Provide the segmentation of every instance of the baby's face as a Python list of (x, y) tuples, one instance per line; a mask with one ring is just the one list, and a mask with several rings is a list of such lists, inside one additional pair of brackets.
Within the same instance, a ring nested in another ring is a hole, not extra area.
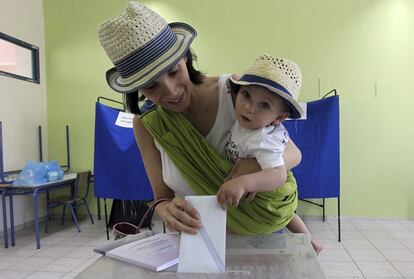
[(284, 118), (280, 121), (279, 119), (281, 115), (286, 113), (282, 111), (282, 100), (274, 93), (261, 86), (250, 85), (248, 86), (241, 86), (237, 96), (235, 110), (237, 119), (241, 127), (251, 130), (262, 128), (274, 124), (279, 124)]

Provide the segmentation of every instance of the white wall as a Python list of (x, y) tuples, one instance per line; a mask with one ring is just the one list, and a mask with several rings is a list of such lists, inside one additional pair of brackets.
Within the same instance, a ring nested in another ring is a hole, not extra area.
[[(2, 76), (0, 76), (0, 120), (3, 124), (3, 145), (4, 165), (5, 171), (13, 170), (22, 168), (28, 159), (39, 161), (38, 142), (38, 137), (37, 130), (39, 125), (42, 125), (43, 137), (43, 158), (48, 158), (47, 143), (47, 109), (45, 67), (45, 61), (44, 57), (45, 51), (43, 8), (42, 0), (1, 0), (0, 5), (0, 32), (7, 34), (36, 46), (40, 47), (40, 84), (37, 84)], [(25, 222), (33, 220), (33, 204), (31, 196), (17, 196), (14, 200), (14, 206), (15, 226)], [(45, 208), (41, 207), (40, 216), (44, 215)], [(3, 226), (0, 227), (2, 232)]]

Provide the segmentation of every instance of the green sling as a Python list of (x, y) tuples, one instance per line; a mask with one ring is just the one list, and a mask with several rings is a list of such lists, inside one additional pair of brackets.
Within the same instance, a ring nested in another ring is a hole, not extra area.
[[(215, 195), (232, 167), (232, 163), (222, 157), (220, 153), (196, 130), (182, 114), (168, 111), (159, 106), (157, 108), (142, 115), (141, 120), (147, 129), (167, 153), (180, 172), (183, 177), (198, 195)], [(270, 192), (257, 193), (253, 202), (241, 202), (238, 207), (228, 207), (227, 220), (228, 225), (233, 232), (241, 234), (268, 234), (284, 228), (292, 218), (297, 206), (297, 188), (294, 176), (289, 171), (287, 182), (282, 186)]]

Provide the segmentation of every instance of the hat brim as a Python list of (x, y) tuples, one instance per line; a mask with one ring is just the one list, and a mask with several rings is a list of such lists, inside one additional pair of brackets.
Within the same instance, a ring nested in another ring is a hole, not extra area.
[(249, 82), (240, 80), (236, 80), (232, 77), (229, 78), (230, 82), (230, 88), (233, 93), (237, 93), (240, 87), (241, 86), (245, 86), (254, 85), (264, 87), (270, 91), (277, 94), (279, 96), (286, 101), (286, 103), (290, 109), (290, 114), (289, 118), (293, 119), (297, 119), (302, 117), (303, 111), (302, 109), (296, 100), (295, 100), (290, 96), (284, 92), (276, 88), (263, 83), (257, 82)]
[(106, 79), (108, 84), (114, 91), (125, 94), (135, 92), (153, 83), (158, 78), (164, 74), (181, 60), (187, 53), (193, 40), (197, 36), (197, 32), (190, 25), (183, 23), (177, 22), (169, 24), (173, 32), (177, 35), (177, 39), (173, 46), (161, 56), (142, 69), (127, 78), (122, 78), (116, 67), (109, 69), (106, 73)]

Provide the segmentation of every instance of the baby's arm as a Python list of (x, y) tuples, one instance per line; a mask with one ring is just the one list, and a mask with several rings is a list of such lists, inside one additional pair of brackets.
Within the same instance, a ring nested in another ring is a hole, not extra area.
[(278, 126), (271, 134), (266, 130), (262, 130), (248, 134), (240, 134), (235, 133), (238, 137), (238, 141), (239, 155), (256, 158), (262, 168), (249, 172), (242, 169), (237, 161), (224, 184), (220, 188), (217, 194), (217, 200), (223, 206), (229, 204), (237, 206), (241, 198), (246, 197), (251, 200), (253, 195), (248, 193), (265, 192), (271, 191), (284, 184), (287, 179), (287, 171), (282, 157), (288, 137), (286, 129), (282, 126)]
[(240, 199), (244, 197), (247, 193), (252, 192), (266, 192), (271, 191), (276, 188), (282, 186), (285, 182), (287, 178), (287, 173), (286, 169), (284, 165), (273, 168), (270, 168), (252, 173), (242, 175), (230, 180), (226, 181), (220, 188), (217, 194), (217, 198), (219, 203), (224, 207), (228, 204), (235, 206), (238, 206)]

